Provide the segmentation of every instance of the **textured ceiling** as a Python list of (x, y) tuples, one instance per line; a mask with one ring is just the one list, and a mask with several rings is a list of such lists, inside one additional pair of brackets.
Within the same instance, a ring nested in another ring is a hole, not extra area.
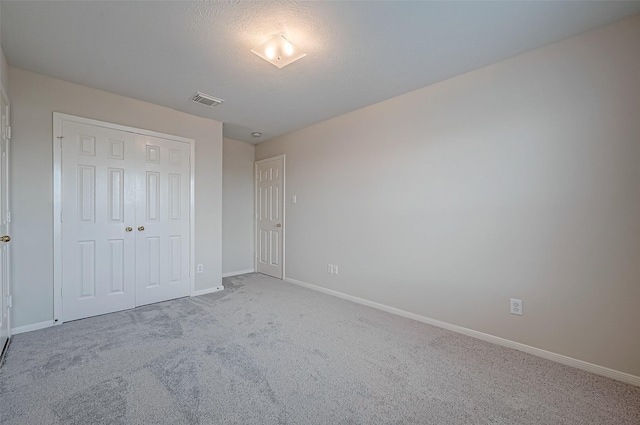
[[(25, 2), (3, 1), (1, 5), (1, 38), (6, 57), (11, 65), (58, 78), (170, 107), (178, 110), (224, 122), (225, 137), (256, 143), (481, 67), (640, 12), (640, 2), (481, 2), (279, 2), (257, 1), (211, 2)], [(249, 51), (276, 33), (282, 33), (295, 45), (308, 53), (307, 57), (279, 70)], [(198, 90), (226, 100), (220, 107), (210, 109), (189, 101)], [(250, 135), (252, 131), (262, 131), (263, 137), (257, 140)]]

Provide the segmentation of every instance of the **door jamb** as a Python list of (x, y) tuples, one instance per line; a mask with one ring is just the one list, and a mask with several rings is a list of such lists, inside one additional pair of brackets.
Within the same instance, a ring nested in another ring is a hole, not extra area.
[(277, 160), (282, 159), (283, 163), (283, 172), (282, 219), (283, 224), (282, 231), (282, 280), (285, 280), (286, 260), (286, 207), (287, 203), (286, 192), (286, 154), (279, 155), (254, 162), (254, 271), (258, 271), (257, 259), (258, 251), (258, 229), (257, 225), (258, 209), (258, 204), (257, 200), (258, 190), (257, 181), (258, 177), (257, 173), (258, 165)]
[(79, 123), (128, 132), (136, 134), (155, 137), (186, 143), (190, 145), (190, 211), (189, 215), (190, 225), (190, 296), (194, 296), (195, 290), (195, 193), (195, 140), (174, 135), (101, 121), (57, 112), (53, 112), (53, 134), (52, 138), (53, 150), (53, 250), (54, 262), (53, 266), (54, 289), (53, 294), (54, 306), (53, 325), (63, 324), (62, 273), (62, 179), (62, 150), (61, 146), (62, 126), (64, 121)]
[[(10, 165), (11, 137), (7, 139), (6, 154), (6, 158), (7, 158), (5, 171), (6, 187), (6, 201), (7, 201), (5, 213), (8, 214), (7, 221), (7, 234), (11, 234), (11, 196), (11, 187), (9, 179), (10, 175)], [(11, 251), (9, 245), (7, 248), (7, 263), (5, 266), (5, 271), (7, 278), (7, 293), (5, 294), (5, 299), (0, 300), (0, 302), (7, 303), (7, 297), (12, 296), (11, 285)], [(9, 97), (4, 86), (0, 83), (0, 94), (4, 99), (6, 103), (7, 113), (7, 127), (11, 127), (11, 111)], [(8, 334), (7, 349), (11, 339), (12, 334), (11, 321), (11, 313), (12, 307), (8, 307), (8, 311), (7, 318)], [(2, 353), (2, 347), (0, 347), (0, 356)], [(0, 357), (0, 365), (2, 364), (2, 360)]]

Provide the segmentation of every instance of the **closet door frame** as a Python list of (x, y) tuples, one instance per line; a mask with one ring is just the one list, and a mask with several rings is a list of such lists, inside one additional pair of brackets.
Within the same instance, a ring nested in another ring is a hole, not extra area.
[(53, 276), (54, 280), (53, 307), (54, 314), (53, 319), (53, 324), (58, 325), (63, 323), (62, 272), (62, 189), (62, 131), (63, 121), (90, 125), (128, 132), (136, 134), (161, 138), (189, 144), (190, 148), (190, 179), (189, 186), (190, 200), (189, 204), (190, 210), (189, 214), (190, 228), (190, 256), (189, 260), (190, 296), (195, 296), (195, 231), (194, 227), (195, 223), (194, 217), (195, 207), (195, 143), (193, 139), (127, 126), (76, 116), (54, 112), (53, 117), (53, 220), (53, 249), (54, 265)]

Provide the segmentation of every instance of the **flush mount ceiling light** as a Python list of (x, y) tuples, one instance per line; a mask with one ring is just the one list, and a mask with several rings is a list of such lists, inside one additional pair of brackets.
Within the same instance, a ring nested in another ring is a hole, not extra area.
[(253, 132), (251, 133), (253, 137), (261, 137), (262, 135), (262, 133), (258, 132)]
[(273, 36), (262, 45), (251, 50), (254, 53), (279, 68), (281, 68), (307, 55), (306, 53), (297, 50), (292, 43), (287, 40), (284, 35), (279, 34)]

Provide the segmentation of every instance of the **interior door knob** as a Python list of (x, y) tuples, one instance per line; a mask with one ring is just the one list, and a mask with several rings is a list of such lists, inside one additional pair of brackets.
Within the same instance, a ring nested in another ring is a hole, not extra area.
[(0, 237), (0, 241), (5, 243), (10, 241), (11, 239), (11, 237), (7, 235)]
[(126, 232), (130, 232), (134, 229), (133, 228), (129, 226), (130, 227), (126, 227)]
[(145, 230), (144, 226), (139, 226), (138, 229), (138, 231), (143, 231)]
[(282, 227), (282, 225), (283, 224), (280, 223), (276, 224), (276, 227)]

